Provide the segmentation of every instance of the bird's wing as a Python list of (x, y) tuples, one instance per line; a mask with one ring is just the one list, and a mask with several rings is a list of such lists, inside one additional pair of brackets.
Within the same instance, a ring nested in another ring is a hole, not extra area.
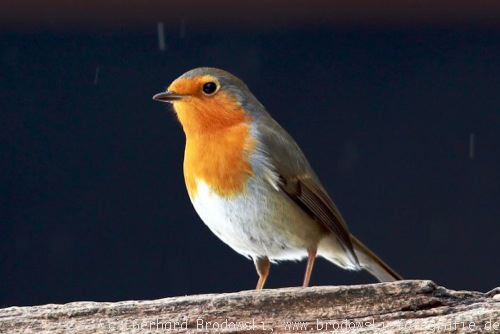
[(290, 135), (269, 115), (265, 115), (256, 122), (261, 146), (260, 150), (266, 153), (274, 172), (279, 177), (273, 186), (287, 195), (301, 208), (335, 235), (354, 264), (359, 264), (358, 260), (354, 251), (349, 230), (339, 210), (324, 189), (302, 151)]

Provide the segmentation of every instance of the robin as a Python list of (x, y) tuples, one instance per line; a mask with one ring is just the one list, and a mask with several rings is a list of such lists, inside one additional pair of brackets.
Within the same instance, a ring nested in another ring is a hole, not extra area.
[(253, 260), (259, 277), (256, 289), (262, 289), (269, 274), (271, 262), (286, 260), (298, 260), (308, 257), (302, 286), (308, 287), (316, 256), (321, 256), (342, 268), (356, 271), (365, 269), (380, 281), (394, 281), (402, 278), (362, 243), (351, 234), (340, 212), (320, 182), (297, 143), (270, 115), (249, 89), (243, 81), (228, 72), (214, 68), (197, 68), (187, 72), (172, 82), (166, 91), (153, 96), (153, 100), (171, 103), (185, 133), (186, 143), (183, 169), (188, 194), (196, 211), (203, 221), (215, 235), (237, 252)]

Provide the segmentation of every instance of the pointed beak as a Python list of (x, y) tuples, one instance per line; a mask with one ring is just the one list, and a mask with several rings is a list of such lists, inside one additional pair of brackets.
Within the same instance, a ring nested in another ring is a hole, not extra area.
[(166, 92), (159, 93), (154, 95), (152, 98), (152, 99), (156, 101), (172, 103), (175, 101), (182, 99), (184, 97), (181, 95), (179, 95), (170, 91), (166, 91)]

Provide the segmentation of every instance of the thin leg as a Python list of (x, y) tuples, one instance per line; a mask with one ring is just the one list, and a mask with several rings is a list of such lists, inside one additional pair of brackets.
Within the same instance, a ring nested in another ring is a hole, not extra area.
[(257, 272), (259, 276), (259, 279), (257, 283), (256, 290), (261, 290), (264, 286), (267, 279), (269, 275), (270, 267), (270, 262), (268, 258), (266, 257), (256, 257), (255, 259), (254, 257), (254, 262)]
[(308, 249), (308, 256), (306, 269), (304, 278), (303, 287), (308, 287), (309, 285), (310, 280), (315, 260), (317, 251), (316, 249)]

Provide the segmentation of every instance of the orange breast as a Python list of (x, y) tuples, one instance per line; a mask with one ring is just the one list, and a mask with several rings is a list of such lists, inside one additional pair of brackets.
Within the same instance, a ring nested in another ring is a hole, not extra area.
[(248, 123), (242, 123), (213, 132), (201, 134), (194, 136), (187, 136), (184, 163), (184, 172), (186, 185), (191, 198), (195, 197), (197, 192), (196, 179), (202, 180), (215, 192), (221, 196), (234, 196), (244, 191), (247, 180), (253, 173), (248, 158), (255, 146), (255, 142), (250, 136)]
[(252, 175), (252, 169), (248, 159), (256, 144), (250, 135), (250, 119), (241, 105), (228, 92), (220, 91), (212, 96), (205, 96), (201, 91), (201, 84), (207, 80), (204, 76), (197, 78), (180, 78), (173, 82), (169, 89), (186, 97), (174, 103), (174, 108), (186, 135), (186, 144), (184, 162), (184, 172), (186, 185), (191, 198), (195, 197), (197, 191), (196, 180), (199, 179), (205, 182), (213, 191), (222, 196), (233, 196), (244, 190), (248, 177)]

